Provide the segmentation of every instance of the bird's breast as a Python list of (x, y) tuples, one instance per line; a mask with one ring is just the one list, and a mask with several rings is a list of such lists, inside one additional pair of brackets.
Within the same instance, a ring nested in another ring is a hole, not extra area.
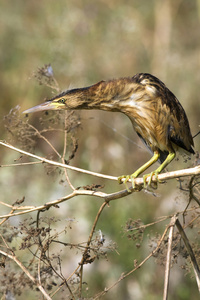
[(159, 98), (152, 100), (147, 96), (140, 99), (136, 99), (134, 95), (122, 104), (121, 110), (124, 114), (128, 116), (132, 123), (133, 127), (138, 134), (148, 145), (153, 151), (159, 149), (162, 151), (169, 151), (171, 150), (168, 144), (167, 138), (168, 138), (167, 132), (166, 113), (162, 114), (162, 110), (158, 109)]

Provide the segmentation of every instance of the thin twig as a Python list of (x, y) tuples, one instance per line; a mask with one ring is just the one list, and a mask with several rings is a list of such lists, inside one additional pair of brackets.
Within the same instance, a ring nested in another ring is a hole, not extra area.
[[(43, 210), (48, 209), (52, 206), (56, 207), (55, 206), (74, 197), (80, 195), (96, 196), (102, 198), (104, 198), (108, 195), (105, 193), (85, 190), (81, 191), (79, 190), (75, 190), (70, 194), (66, 196), (56, 200), (52, 201), (40, 206), (31, 206), (25, 207), (25, 210), (21, 212), (18, 212), (10, 214), (0, 216), (0, 219), (15, 216), (25, 214), (30, 212)], [(13, 206), (13, 209), (18, 210), (18, 207)]]
[(176, 225), (184, 242), (191, 259), (192, 264), (194, 272), (196, 278), (197, 284), (200, 293), (200, 270), (194, 253), (187, 237), (183, 228), (178, 219), (176, 221)]
[(165, 273), (164, 286), (163, 300), (167, 300), (168, 294), (169, 279), (170, 273), (171, 255), (172, 249), (173, 233), (176, 220), (177, 220), (177, 216), (175, 214), (171, 219), (171, 221), (168, 227), (169, 229), (168, 243), (168, 247), (166, 261)]
[(33, 154), (20, 149), (13, 146), (7, 143), (0, 141), (0, 145), (2, 145), (15, 151), (28, 156), (34, 158), (43, 162), (46, 163), (53, 165), (71, 170), (79, 172), (86, 174), (92, 175), (98, 177), (104, 178), (112, 180), (118, 180), (118, 178), (113, 176), (104, 175), (102, 174), (89, 171), (79, 168), (68, 165), (50, 160)]
[[(0, 219), (14, 217), (12, 216), (17, 216), (25, 214), (36, 211), (48, 209), (53, 206), (54, 207), (59, 204), (65, 201), (72, 199), (73, 197), (80, 196), (94, 196), (103, 199), (108, 203), (113, 200), (120, 199), (130, 194), (127, 190), (123, 190), (119, 192), (109, 194), (97, 191), (85, 190), (74, 190), (72, 193), (59, 199), (57, 199), (39, 206), (22, 206), (24, 207), (10, 205), (1, 201), (0, 202), (3, 205), (13, 209), (14, 210), (23, 210), (23, 211), (1, 215), (0, 214)], [(132, 193), (135, 190), (131, 189)]]
[(167, 227), (164, 232), (158, 243), (156, 247), (141, 263), (136, 265), (132, 270), (126, 273), (122, 273), (119, 279), (113, 284), (109, 287), (104, 289), (104, 291), (100, 293), (93, 298), (93, 300), (100, 299), (100, 297), (104, 296), (107, 292), (117, 285), (119, 282), (123, 280), (137, 270), (153, 256), (155, 255), (158, 250), (159, 252), (160, 246), (161, 244), (164, 239), (166, 234), (168, 230), (168, 227)]
[(61, 156), (57, 150), (55, 148), (50, 142), (47, 138), (42, 135), (40, 131), (39, 133), (39, 130), (30, 124), (28, 124), (30, 128), (31, 127), (34, 131), (35, 130), (36, 133), (38, 137), (44, 140), (56, 154), (60, 159), (61, 157)]
[[(0, 222), (0, 226), (1, 225), (6, 222), (9, 218), (10, 217), (6, 217)], [(13, 214), (15, 210), (13, 208), (10, 213), (11, 216)]]
[[(64, 129), (65, 127), (64, 134), (64, 141), (63, 152), (62, 156), (61, 160), (62, 158), (62, 163), (65, 164), (65, 158), (67, 146), (67, 132), (66, 127), (67, 125), (66, 120), (67, 120), (66, 116), (68, 112), (66, 110), (65, 115), (65, 120)], [(72, 190), (75, 190), (75, 188), (72, 184), (69, 178), (66, 167), (64, 170), (64, 171), (66, 179), (68, 183)]]
[[(197, 183), (193, 184), (194, 179), (195, 181), (195, 176), (192, 176), (189, 183), (189, 192), (190, 192), (188, 205), (188, 207), (190, 203), (193, 198), (198, 204), (200, 207), (200, 202), (198, 198), (194, 195), (194, 187), (196, 184)], [(187, 207), (186, 208), (187, 210)]]
[(8, 167), (13, 167), (22, 166), (29, 165), (42, 164), (42, 162), (41, 161), (37, 162), (38, 161), (34, 162), (26, 162), (18, 163), (8, 164), (0, 165), (1, 168)]
[[(38, 156), (20, 149), (13, 146), (5, 142), (1, 141), (0, 140), (0, 145), (4, 146), (20, 153), (36, 159), (46, 163), (71, 170), (90, 175), (111, 180), (118, 181), (118, 177), (111, 176), (86, 170), (57, 162)], [(192, 168), (179, 170), (171, 172), (163, 173), (158, 175), (157, 178), (160, 181), (168, 180), (170, 179), (189, 176), (194, 175), (199, 175), (200, 173), (200, 167), (199, 165), (197, 166)], [(135, 185), (138, 186), (143, 185), (143, 178), (136, 178), (135, 181)], [(157, 182), (156, 178), (154, 175), (152, 178), (152, 182), (155, 181)], [(146, 180), (147, 184), (150, 179), (149, 176)]]
[(98, 221), (101, 214), (103, 210), (107, 204), (106, 200), (101, 206), (96, 216), (90, 233), (85, 250), (82, 256), (81, 262), (79, 263), (80, 267), (80, 277), (79, 294), (80, 299), (81, 297), (82, 292), (83, 274), (83, 265), (86, 263), (87, 259), (88, 249), (90, 248), (90, 244), (96, 227)]
[(22, 270), (28, 277), (37, 287), (41, 292), (43, 294), (44, 298), (48, 300), (52, 300), (52, 298), (48, 295), (44, 289), (41, 284), (39, 284), (36, 280), (29, 272), (21, 262), (17, 259), (15, 255), (12, 255), (5, 252), (1, 250), (0, 249), (0, 254), (2, 254), (4, 256), (9, 258), (15, 262)]

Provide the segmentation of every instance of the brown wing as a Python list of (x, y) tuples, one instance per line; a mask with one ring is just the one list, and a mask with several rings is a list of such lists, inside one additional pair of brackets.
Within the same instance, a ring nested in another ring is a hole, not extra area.
[(195, 153), (192, 147), (194, 144), (190, 129), (189, 123), (185, 112), (182, 106), (178, 100), (172, 92), (166, 87), (165, 88), (165, 94), (163, 98), (162, 99), (163, 103), (164, 103), (169, 107), (171, 116), (170, 124), (168, 128), (168, 137), (170, 141), (180, 147), (189, 152), (194, 154)]

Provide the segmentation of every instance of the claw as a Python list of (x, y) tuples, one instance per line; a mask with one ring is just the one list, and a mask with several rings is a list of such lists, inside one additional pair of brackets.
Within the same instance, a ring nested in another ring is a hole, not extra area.
[(123, 183), (122, 179), (126, 178), (128, 176), (126, 175), (122, 175), (118, 177), (118, 183), (121, 184)]
[[(144, 188), (148, 188), (146, 187), (151, 186), (152, 181), (152, 177), (155, 176), (156, 181), (153, 182), (156, 183), (157, 186), (157, 183), (163, 183), (163, 181), (159, 180), (158, 177), (159, 172), (154, 171), (149, 174), (144, 175), (143, 178)], [(149, 177), (148, 184), (146, 180), (146, 179)]]
[[(127, 184), (127, 183), (129, 180), (130, 178), (131, 180), (131, 175), (121, 175), (123, 176), (119, 176), (118, 179), (119, 184), (125, 183), (124, 184), (125, 186), (127, 191), (130, 192), (131, 192)], [(124, 179), (126, 180), (123, 180)]]
[[(127, 191), (130, 192), (131, 192), (127, 184), (127, 183), (129, 180), (130, 178), (132, 185), (133, 189), (135, 189), (135, 180), (133, 180), (137, 177), (134, 176), (134, 174), (130, 175), (123, 175), (118, 177), (118, 181), (119, 183), (120, 184), (124, 183), (125, 186)], [(125, 179), (123, 182), (122, 179)]]
[[(141, 168), (137, 170), (137, 171), (130, 175), (123, 175), (118, 177), (118, 181), (120, 185), (121, 184), (124, 183), (126, 188), (128, 192), (131, 192), (129, 188), (128, 187), (127, 183), (129, 180), (129, 179), (131, 180), (133, 189), (137, 188), (136, 187), (135, 182), (135, 178), (136, 178), (140, 175), (143, 170), (142, 168)], [(157, 187), (157, 183), (162, 183), (164, 182), (158, 179), (158, 175), (162, 170), (163, 169), (159, 167), (159, 168), (152, 172), (143, 176), (143, 186), (146, 190), (149, 186), (151, 186), (153, 176), (155, 176), (155, 181), (154, 179), (153, 183), (156, 184), (156, 189)], [(148, 182), (145, 180), (148, 178), (149, 176), (149, 178)]]
[[(124, 184), (125, 186), (127, 191), (130, 192), (131, 192), (127, 184), (127, 182), (130, 178), (130, 175), (121, 175), (123, 176), (119, 176), (118, 179), (119, 184), (125, 183)], [(121, 179), (126, 179), (124, 181)]]

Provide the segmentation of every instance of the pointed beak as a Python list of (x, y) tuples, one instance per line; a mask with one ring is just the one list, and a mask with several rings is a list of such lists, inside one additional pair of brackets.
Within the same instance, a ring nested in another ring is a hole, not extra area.
[(51, 110), (60, 110), (65, 109), (65, 104), (57, 102), (51, 101), (47, 101), (39, 105), (33, 107), (22, 112), (26, 114), (42, 111)]

